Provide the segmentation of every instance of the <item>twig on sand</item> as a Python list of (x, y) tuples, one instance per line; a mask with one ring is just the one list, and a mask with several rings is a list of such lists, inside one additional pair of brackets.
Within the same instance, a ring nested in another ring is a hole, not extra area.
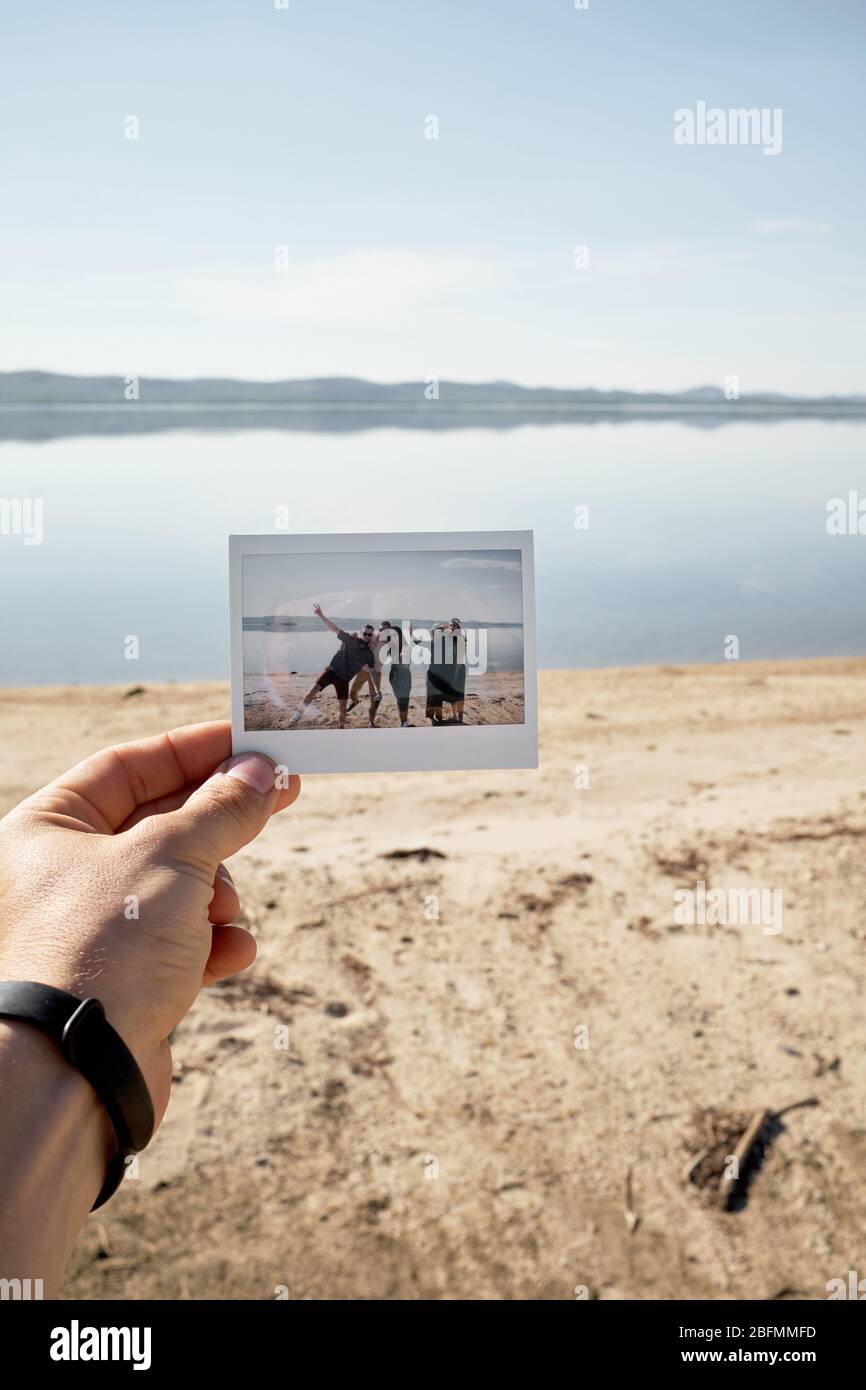
[(625, 1182), (625, 1198), (624, 1213), (627, 1227), (631, 1235), (635, 1233), (640, 1220), (634, 1209), (632, 1179), (633, 1175), (633, 1165), (630, 1165), (627, 1171)]
[(708, 1148), (702, 1148), (688, 1161), (683, 1170), (682, 1177), (684, 1182), (690, 1181), (695, 1170), (705, 1157), (707, 1157), (710, 1151)]
[[(382, 884), (353, 892), (318, 904), (318, 911), (325, 912), (343, 904), (379, 894), (399, 891), (405, 884)], [(297, 924), (299, 929), (307, 929), (324, 925), (324, 916), (315, 919), (309, 918)]]
[[(324, 913), (336, 907), (371, 896), (383, 894), (398, 893), (404, 888), (411, 886), (410, 880), (397, 883), (380, 883), (319, 903), (316, 909), (319, 913)], [(395, 851), (381, 857), (394, 858), (418, 857), (425, 861), (427, 857), (447, 858), (439, 851), (425, 848), (419, 850)], [(299, 929), (324, 926), (324, 917), (314, 919), (306, 919), (298, 924)]]
[(322, 910), (327, 910), (351, 901), (374, 895), (395, 891), (398, 885), (388, 884), (380, 884), (363, 889), (320, 903), (318, 907)]
[(820, 1104), (818, 1096), (811, 1096), (791, 1102), (772, 1112), (772, 1118), (777, 1119), (791, 1110), (798, 1108), (813, 1107)]

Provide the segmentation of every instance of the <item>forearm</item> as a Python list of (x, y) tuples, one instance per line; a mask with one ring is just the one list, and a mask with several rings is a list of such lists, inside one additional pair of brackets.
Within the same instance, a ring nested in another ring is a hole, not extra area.
[(42, 1280), (44, 1297), (56, 1296), (72, 1246), (102, 1185), (114, 1143), (113, 1128), (104, 1107), (86, 1079), (64, 1059), (52, 1040), (25, 1023), (1, 1022), (0, 1031), (0, 1278)]
[[(253, 962), (255, 942), (237, 923), (240, 901), (222, 862), (256, 837), (275, 811), (295, 799), (300, 787), (296, 777), (283, 789), (270, 758), (254, 754), (232, 755), (229, 725), (201, 724), (97, 753), (39, 792), (0, 821), (0, 979), (37, 982), (83, 999), (95, 998), (139, 1066), (158, 1125), (168, 1102), (171, 1085), (170, 1034), (194, 1002), (202, 984), (227, 978)], [(110, 1116), (90, 1084), (46, 1033), (21, 1019), (1, 1017), (0, 1022), (0, 1280), (42, 1280), (42, 1294), (55, 1296), (77, 1236), (120, 1151)], [(135, 887), (136, 921), (131, 925), (123, 913), (122, 883)], [(148, 1114), (139, 1095), (139, 1120), (129, 1139), (146, 1143)]]
[(340, 629), (337, 624), (320, 612), (318, 615), (320, 619), (329, 629), (335, 633), (338, 633)]

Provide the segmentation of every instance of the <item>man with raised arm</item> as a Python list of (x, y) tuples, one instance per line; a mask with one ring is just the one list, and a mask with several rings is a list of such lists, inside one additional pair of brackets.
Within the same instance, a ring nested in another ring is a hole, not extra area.
[(319, 603), (314, 603), (314, 612), (339, 638), (341, 646), (304, 698), (300, 707), (294, 712), (289, 721), (290, 727), (299, 723), (307, 707), (327, 686), (333, 686), (338, 701), (340, 729), (345, 728), (346, 710), (350, 683), (361, 669), (375, 667), (375, 657), (371, 644), (374, 633), (372, 625), (366, 624), (360, 635), (347, 632), (325, 616)]

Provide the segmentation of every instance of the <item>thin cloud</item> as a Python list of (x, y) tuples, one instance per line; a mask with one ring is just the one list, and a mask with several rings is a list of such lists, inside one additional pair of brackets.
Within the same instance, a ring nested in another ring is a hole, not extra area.
[(173, 285), (177, 303), (182, 308), (217, 310), (227, 316), (257, 320), (269, 319), (297, 325), (346, 322), (390, 315), (405, 315), (408, 309), (436, 306), (471, 295), (500, 288), (509, 276), (505, 267), (475, 258), (437, 254), (378, 250), (347, 253), (314, 260), (294, 259), (289, 246), (287, 267), (234, 268), (218, 274), (192, 274), (178, 278)]

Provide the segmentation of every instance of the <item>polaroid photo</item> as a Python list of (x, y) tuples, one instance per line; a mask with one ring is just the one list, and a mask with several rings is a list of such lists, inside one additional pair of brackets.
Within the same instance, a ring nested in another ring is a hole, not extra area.
[(229, 538), (233, 752), (262, 751), (293, 772), (398, 771), (538, 767), (533, 535), (530, 531), (233, 536)]

